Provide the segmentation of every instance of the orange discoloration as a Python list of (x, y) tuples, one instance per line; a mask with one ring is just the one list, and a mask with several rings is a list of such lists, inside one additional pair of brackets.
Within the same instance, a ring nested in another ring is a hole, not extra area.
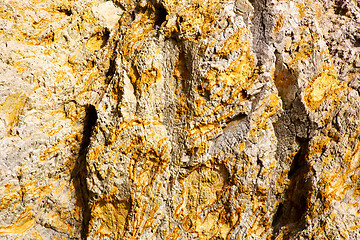
[[(222, 10), (221, 1), (219, 0), (214, 0), (206, 1), (194, 0), (191, 5), (179, 13), (178, 12), (177, 25), (181, 27), (179, 30), (186, 33), (185, 37), (192, 41), (197, 41), (217, 32), (220, 29), (213, 27), (213, 26), (217, 19), (216, 17), (218, 13)], [(172, 5), (168, 0), (165, 5)]]
[(302, 61), (308, 59), (312, 53), (319, 49), (314, 44), (318, 41), (319, 37), (315, 32), (309, 31), (308, 27), (303, 26), (299, 26), (302, 33), (300, 41), (292, 43), (291, 50), (295, 52), (294, 53), (287, 62), (290, 67), (291, 67), (295, 64), (296, 64), (300, 61)]
[(336, 77), (335, 72), (326, 70), (322, 72), (311, 80), (305, 90), (306, 95), (304, 97), (307, 106), (310, 110), (314, 111), (327, 99), (331, 100), (337, 98), (337, 94), (341, 91), (345, 89), (346, 83), (339, 81)]
[(247, 50), (248, 50), (248, 42), (244, 41), (245, 40), (249, 39), (249, 37), (250, 31), (247, 29), (243, 27), (241, 28), (239, 28), (237, 32), (230, 37), (224, 42), (223, 46), (220, 51), (217, 52), (217, 55), (222, 56), (226, 56), (230, 54), (231, 52), (239, 50), (239, 48), (243, 48)]
[(60, 126), (60, 127), (53, 129), (49, 132), (48, 133), (49, 136), (53, 136), (54, 135), (63, 129), (63, 126)]
[(304, 4), (296, 4), (297, 7), (299, 12), (299, 19), (301, 19), (306, 15), (306, 11), (305, 6)]
[(276, 24), (273, 30), (273, 35), (276, 35), (281, 29), (283, 25), (284, 21), (284, 15), (280, 14), (279, 14), (277, 19)]
[(27, 207), (17, 219), (16, 222), (9, 226), (0, 226), (0, 234), (10, 233), (17, 234), (22, 234), (29, 230), (35, 223), (36, 221), (36, 217), (35, 219), (34, 214), (31, 210), (30, 207)]
[(53, 155), (60, 150), (60, 147), (56, 146), (60, 144), (59, 142), (53, 146), (50, 147), (46, 149), (42, 155), (40, 157), (40, 161), (44, 161), (48, 159), (50, 155)]
[(86, 47), (92, 51), (95, 52), (93, 51), (99, 50), (103, 47), (104, 47), (107, 41), (107, 36), (99, 31), (100, 32), (95, 33), (94, 35), (90, 37), (86, 44)]
[(0, 104), (0, 112), (4, 113), (6, 118), (7, 131), (9, 135), (10, 134), (11, 128), (17, 125), (21, 113), (26, 103), (27, 96), (25, 94), (21, 93), (16, 93), (8, 96), (3, 103)]
[[(212, 209), (212, 207), (223, 195), (227, 194), (223, 192), (227, 185), (227, 172), (223, 167), (219, 166), (213, 169), (201, 167), (196, 168), (183, 178), (180, 183), (183, 189), (181, 194), (182, 202), (176, 207), (175, 214), (176, 218), (183, 222), (186, 231), (196, 233), (200, 238), (205, 239), (217, 236), (227, 236), (231, 229), (232, 225), (227, 218), (223, 218), (226, 211), (222, 205)], [(204, 217), (200, 217), (200, 213), (205, 213)]]
[(267, 123), (268, 119), (275, 115), (279, 110), (280, 108), (280, 104), (279, 97), (277, 94), (273, 94), (269, 96), (269, 98), (264, 101), (263, 105), (266, 106), (266, 107), (262, 113), (261, 111), (261, 115), (257, 116), (256, 117), (254, 113), (254, 119), (255, 123), (253, 128), (250, 131), (250, 136), (253, 136), (262, 130), (263, 130), (267, 127)]
[(127, 218), (128, 213), (130, 209), (130, 202), (127, 200), (119, 200), (112, 196), (105, 196), (96, 202), (91, 210), (92, 215), (92, 219), (89, 224), (91, 226), (88, 228), (93, 228), (95, 223), (94, 220), (96, 219), (100, 222), (97, 229), (96, 233), (103, 237), (113, 237), (117, 239), (122, 237), (124, 233), (125, 229), (125, 225)]
[(150, 87), (159, 80), (161, 79), (161, 73), (159, 69), (155, 67), (151, 67), (153, 68), (148, 69), (137, 78), (131, 78), (133, 84), (142, 92), (147, 92), (149, 88)]
[(244, 49), (244, 53), (235, 61), (231, 64), (229, 68), (224, 71), (214, 68), (210, 69), (206, 77), (203, 81), (204, 81), (203, 85), (209, 92), (216, 85), (222, 83), (227, 87), (233, 87), (238, 84), (250, 86), (248, 85), (252, 84), (246, 81), (252, 76), (254, 69), (254, 61), (252, 56), (249, 52)]
[[(156, 16), (154, 14), (152, 9), (147, 9), (144, 13), (140, 14), (138, 20), (131, 23), (131, 24), (127, 29), (126, 35), (127, 37), (121, 42), (120, 49), (123, 53), (126, 58), (132, 56), (138, 44), (140, 42), (148, 36), (151, 31), (156, 31), (154, 30), (155, 20)], [(125, 13), (124, 15), (120, 20), (119, 25), (128, 25), (128, 18), (132, 18)]]

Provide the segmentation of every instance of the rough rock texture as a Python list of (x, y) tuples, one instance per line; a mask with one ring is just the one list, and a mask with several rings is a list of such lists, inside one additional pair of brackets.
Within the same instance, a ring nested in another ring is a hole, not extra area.
[(0, 0), (0, 239), (360, 239), (360, 3), (356, 0), (171, 0)]

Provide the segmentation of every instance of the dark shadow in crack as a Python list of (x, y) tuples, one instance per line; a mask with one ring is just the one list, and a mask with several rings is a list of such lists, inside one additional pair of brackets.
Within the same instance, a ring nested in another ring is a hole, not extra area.
[(310, 198), (312, 186), (311, 180), (307, 177), (310, 170), (310, 166), (307, 160), (309, 140), (297, 137), (296, 141), (300, 146), (300, 148), (293, 160), (288, 175), (290, 182), (285, 194), (283, 202), (279, 204), (279, 205), (273, 219), (272, 225), (274, 229), (274, 233), (273, 237), (274, 239), (284, 226), (287, 230), (283, 233), (285, 238), (290, 237), (291, 234), (302, 229), (305, 223), (305, 215), (308, 209), (308, 202)]
[(155, 26), (159, 28), (161, 27), (163, 23), (167, 20), (167, 16), (168, 14), (166, 10), (162, 4), (159, 4), (155, 5), (155, 10)]
[(90, 144), (93, 128), (96, 123), (97, 119), (97, 111), (93, 105), (87, 105), (85, 111), (86, 111), (86, 115), (84, 119), (83, 136), (80, 146), (78, 157), (71, 175), (75, 189), (76, 197), (77, 204), (82, 208), (82, 220), (81, 239), (83, 240), (87, 239), (88, 227), (90, 219), (89, 194), (86, 177), (87, 177), (87, 168), (86, 157), (88, 152), (88, 148)]

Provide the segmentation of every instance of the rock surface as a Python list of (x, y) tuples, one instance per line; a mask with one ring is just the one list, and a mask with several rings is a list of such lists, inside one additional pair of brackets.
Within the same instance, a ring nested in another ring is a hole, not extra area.
[(355, 0), (234, 0), (150, 0), (0, 0), (0, 239), (360, 239), (360, 3)]

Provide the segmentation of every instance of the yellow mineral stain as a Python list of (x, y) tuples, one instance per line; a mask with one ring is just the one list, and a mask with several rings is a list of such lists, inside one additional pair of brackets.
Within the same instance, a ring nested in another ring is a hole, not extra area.
[(254, 136), (256, 134), (260, 131), (265, 129), (267, 126), (267, 120), (275, 114), (280, 108), (280, 103), (279, 96), (276, 94), (272, 94), (268, 99), (262, 100), (264, 101), (263, 103), (266, 107), (264, 111), (262, 112), (260, 116), (255, 116), (254, 114), (254, 126), (250, 131), (250, 136)]
[[(155, 67), (152, 67), (141, 74), (139, 78), (137, 78), (133, 84), (137, 86), (141, 91), (147, 92), (149, 88), (150, 87), (159, 80), (161, 79), (161, 73), (159, 69)], [(133, 78), (132, 80), (134, 80)]]
[(345, 89), (345, 83), (341, 82), (336, 78), (336, 74), (332, 71), (327, 70), (322, 72), (311, 80), (305, 90), (306, 96), (305, 94), (304, 98), (306, 105), (311, 111), (315, 111), (326, 99), (336, 99), (337, 95), (341, 90)]
[[(184, 178), (180, 182), (183, 190), (181, 195), (182, 203), (178, 205), (175, 211), (175, 216), (182, 221), (186, 230), (187, 231), (196, 233), (200, 239), (209, 239), (216, 236), (226, 236), (229, 232), (232, 226), (229, 223), (227, 219), (222, 218), (224, 211), (224, 207), (222, 206), (208, 212), (204, 218), (199, 215), (206, 209), (212, 206), (223, 195), (227, 185), (227, 173), (224, 167), (219, 166), (215, 168), (201, 167), (196, 168)], [(223, 219), (220, 222), (219, 219)]]
[(179, 120), (183, 119), (187, 115), (190, 110), (189, 105), (187, 103), (186, 99), (187, 99), (185, 95), (183, 94), (177, 97), (178, 101), (176, 108), (176, 118)]
[(42, 236), (40, 235), (42, 234), (37, 233), (39, 232), (34, 231), (31, 233), (31, 237), (34, 239), (39, 240), (44, 240)]
[(63, 71), (57, 71), (55, 75), (56, 77), (56, 83), (59, 84), (59, 83), (68, 81), (70, 78), (67, 72)]
[(27, 68), (27, 67), (22, 64), (25, 63), (21, 60), (22, 61), (18, 61), (11, 65), (16, 68), (18, 73), (20, 73), (28, 69)]
[(12, 233), (13, 234), (22, 234), (26, 232), (28, 230), (35, 224), (36, 220), (36, 219), (33, 214), (30, 207), (28, 206), (17, 219), (14, 223), (9, 226), (0, 226), (0, 234)]
[(333, 157), (331, 154), (329, 156), (325, 157), (323, 161), (322, 166), (323, 167), (330, 161), (334, 158)]
[(313, 44), (317, 41), (318, 41), (318, 36), (315, 32), (308, 33), (309, 30), (305, 26), (301, 26), (299, 27), (303, 34), (301, 36), (301, 40), (292, 44), (291, 48), (294, 52), (293, 56), (289, 57), (291, 58), (287, 60), (288, 65), (291, 66), (298, 63), (300, 61), (308, 59), (313, 52), (319, 49), (318, 48), (318, 47)]
[(240, 144), (239, 142), (238, 149), (241, 153), (245, 148), (246, 144), (245, 142), (241, 142)]
[(221, 132), (221, 128), (218, 123), (208, 123), (210, 124), (198, 125), (188, 131), (189, 133), (188, 138), (191, 139), (190, 146), (190, 151), (192, 154), (196, 154), (195, 153), (199, 156), (206, 151), (206, 150), (209, 146), (209, 144), (203, 141), (206, 141), (214, 136), (218, 133)]
[(7, 184), (9, 186), (6, 186), (6, 193), (8, 194), (3, 194), (0, 200), (0, 210), (5, 209), (10, 207), (10, 204), (14, 204), (12, 205), (17, 206), (21, 199), (21, 190), (16, 189), (18, 188), (13, 189)]
[(248, 42), (244, 42), (242, 38), (243, 38), (244, 35), (249, 34), (250, 34), (249, 30), (243, 27), (241, 28), (239, 28), (238, 31), (225, 41), (223, 46), (221, 50), (218, 53), (217, 51), (217, 55), (223, 56), (227, 56), (228, 55), (233, 51), (237, 51), (241, 47), (247, 50), (248, 50)]
[(104, 36), (104, 34), (100, 32), (98, 32), (90, 37), (86, 44), (87, 48), (94, 52), (94, 51), (99, 50), (105, 45), (107, 40), (106, 36)]
[(108, 196), (101, 199), (97, 201), (92, 209), (91, 208), (92, 219), (89, 224), (90, 224), (90, 229), (94, 227), (94, 219), (100, 220), (100, 225), (97, 229), (96, 233), (100, 234), (100, 238), (107, 237), (113, 237), (116, 239), (120, 239), (124, 233), (126, 220), (130, 207), (128, 200), (119, 200), (112, 196)]
[[(223, 7), (221, 6), (222, 0), (212, 0), (208, 1), (194, 0), (192, 4), (179, 13), (178, 12), (177, 24), (182, 32), (187, 33), (184, 37), (192, 41), (197, 41), (217, 32), (220, 30), (213, 26), (217, 19), (216, 17)], [(166, 5), (171, 5), (170, 1), (166, 0)]]
[(215, 128), (219, 127), (219, 125), (215, 123), (208, 123), (210, 124), (198, 125), (193, 128), (189, 130), (189, 135), (187, 136), (191, 137), (197, 135), (201, 136), (205, 135), (209, 132), (214, 130)]
[(305, 16), (306, 12), (306, 10), (304, 4), (296, 4), (296, 5), (298, 9), (299, 15), (299, 19), (301, 19)]
[[(234, 114), (237, 109), (237, 107), (235, 107), (231, 109), (227, 111), (227, 112), (217, 119), (217, 121), (221, 122), (222, 121), (230, 120), (234, 115)], [(216, 113), (222, 109), (226, 106), (226, 104), (223, 104), (219, 105), (215, 108), (213, 113)], [(237, 127), (232, 123), (234, 122), (229, 122), (229, 124), (227, 124), (227, 127), (234, 129)], [(239, 99), (240, 102), (243, 99)]]
[(330, 143), (331, 140), (332, 139), (326, 136), (320, 136), (316, 138), (315, 138), (313, 143), (311, 145), (311, 153), (310, 151), (309, 156), (317, 154), (321, 154), (329, 143)]
[[(102, 83), (104, 81), (100, 81), (103, 80), (98, 78), (100, 78), (99, 69), (97, 67), (93, 67), (93, 65), (91, 64), (89, 64), (86, 70), (88, 71), (88, 76), (85, 82), (84, 83), (84, 89), (83, 91), (87, 90), (87, 91), (91, 90), (95, 87), (94, 84), (94, 83), (96, 80)], [(94, 88), (97, 89), (99, 88)]]
[(15, 93), (8, 96), (3, 103), (0, 104), (0, 112), (2, 112), (6, 116), (8, 135), (10, 132), (11, 128), (15, 126), (18, 123), (21, 112), (23, 108), (26, 103), (27, 98), (25, 94), (18, 92), (20, 93)]
[[(131, 57), (134, 52), (136, 47), (138, 42), (149, 36), (149, 32), (154, 31), (155, 20), (156, 16), (153, 15), (151, 9), (147, 9), (144, 13), (139, 13), (140, 18), (135, 21), (131, 23), (126, 33), (126, 38), (121, 42), (120, 49), (123, 53), (125, 58)], [(131, 19), (131, 15), (123, 14), (123, 16), (120, 20), (119, 25), (128, 25), (128, 19)]]
[(52, 229), (56, 229), (57, 231), (68, 232), (66, 233), (71, 233), (71, 225), (66, 222), (65, 219), (68, 217), (65, 212), (55, 212), (53, 211), (47, 214), (46, 215), (46, 219), (48, 219), (50, 220), (48, 224), (47, 222), (45, 225), (47, 227), (51, 227)]
[(60, 150), (60, 147), (56, 146), (61, 142), (59, 142), (54, 145), (46, 149), (42, 155), (40, 157), (40, 161), (44, 161), (48, 159), (50, 155), (52, 155), (56, 152)]
[(60, 127), (53, 129), (49, 132), (48, 133), (49, 136), (53, 136), (54, 135), (63, 129), (63, 126), (60, 126)]
[(86, 22), (87, 23), (95, 25), (97, 20), (94, 16), (92, 12), (91, 8), (90, 8), (82, 14), (82, 20)]
[(253, 56), (249, 52), (244, 49), (244, 53), (235, 61), (231, 64), (229, 68), (224, 71), (219, 69), (215, 68), (210, 69), (205, 79), (203, 79), (205, 88), (210, 91), (213, 87), (221, 82), (225, 83), (225, 87), (233, 87), (238, 84), (250, 84), (245, 81), (250, 78), (253, 72), (254, 68), (254, 63)]
[[(177, 84), (181, 86), (186, 88), (188, 79), (190, 76), (190, 74), (187, 68), (186, 62), (187, 64), (187, 62), (185, 58), (185, 54), (182, 52), (180, 52), (178, 57), (175, 63), (175, 67), (173, 71), (173, 76), (177, 82)], [(176, 92), (175, 95), (178, 95)], [(178, 92), (180, 90), (179, 88)]]
[[(53, 42), (61, 34), (58, 34), (63, 28), (67, 26), (67, 23), (58, 28), (53, 30), (48, 36), (41, 36), (51, 23), (61, 21), (64, 17), (68, 17), (65, 14), (58, 11), (54, 11), (51, 6), (52, 4), (48, 7), (43, 7), (40, 1), (33, 1), (31, 8), (18, 3), (16, 1), (12, 1), (11, 6), (17, 10), (18, 15), (22, 17), (26, 22), (32, 23), (31, 28), (36, 29), (43, 30), (41, 31), (36, 31), (36, 34), (29, 34), (21, 28), (14, 28), (12, 31), (13, 34), (6, 39), (10, 39), (20, 41), (25, 44), (32, 45), (45, 45)], [(34, 20), (28, 12), (29, 11), (43, 11), (50, 15), (50, 17), (39, 19), (41, 20)], [(4, 14), (0, 14), (1, 18), (6, 19), (9, 21), (15, 21), (14, 18), (9, 14), (5, 14), (10, 11), (4, 11)]]
[(274, 80), (275, 84), (277, 87), (280, 95), (282, 96), (286, 96), (286, 95), (289, 91), (289, 87), (291, 87), (295, 82), (296, 84), (296, 77), (295, 77), (290, 70), (286, 69), (282, 71), (276, 71), (275, 73)]
[(55, 196), (60, 195), (61, 195), (66, 188), (67, 188), (68, 182), (64, 180), (60, 180), (60, 181), (59, 185), (53, 188), (52, 191), (52, 192)]
[(284, 21), (284, 15), (280, 14), (279, 14), (277, 19), (276, 24), (273, 30), (273, 35), (276, 35), (281, 29), (283, 25)]
[(105, 147), (101, 145), (96, 147), (95, 147), (91, 149), (92, 150), (88, 152), (88, 157), (89, 159), (97, 161), (95, 160), (99, 159), (100, 155), (100, 154), (104, 148)]
[(355, 221), (354, 226), (352, 226), (348, 229), (351, 231), (357, 231), (360, 227), (360, 221)]

